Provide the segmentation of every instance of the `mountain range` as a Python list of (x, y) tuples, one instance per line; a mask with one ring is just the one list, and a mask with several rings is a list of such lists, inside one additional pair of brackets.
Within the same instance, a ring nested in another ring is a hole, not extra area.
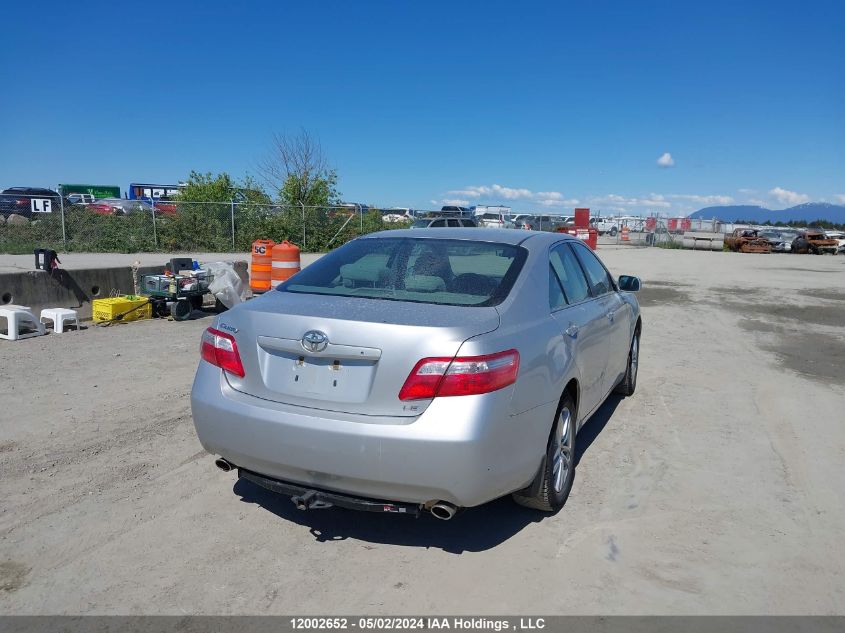
[(822, 202), (810, 202), (779, 210), (774, 210), (759, 206), (749, 205), (738, 205), (716, 206), (703, 208), (691, 214), (690, 217), (708, 219), (716, 218), (725, 222), (731, 222), (739, 220), (761, 223), (768, 221), (775, 223), (793, 220), (809, 222), (820, 219), (839, 224), (845, 223), (845, 206)]

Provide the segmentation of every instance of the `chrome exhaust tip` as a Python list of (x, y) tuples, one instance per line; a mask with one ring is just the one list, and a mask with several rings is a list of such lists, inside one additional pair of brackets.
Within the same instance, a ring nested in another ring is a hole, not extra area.
[(215, 460), (215, 464), (221, 471), (225, 472), (229, 472), (235, 469), (235, 465), (234, 465), (224, 458), (220, 457)]
[(431, 514), (437, 519), (446, 521), (452, 519), (456, 513), (458, 509), (455, 505), (441, 501), (434, 504), (430, 509)]

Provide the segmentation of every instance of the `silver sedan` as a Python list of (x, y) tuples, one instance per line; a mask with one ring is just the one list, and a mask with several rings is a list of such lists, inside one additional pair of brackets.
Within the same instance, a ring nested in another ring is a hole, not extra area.
[(447, 520), (461, 507), (476, 506), (510, 493), (518, 503), (551, 513), (564, 505), (573, 482), (578, 431), (612, 391), (631, 396), (636, 385), (641, 325), (639, 305), (632, 292), (640, 288), (640, 279), (624, 275), (616, 281), (598, 258), (582, 241), (562, 234), (496, 229), (476, 232), (449, 228), (381, 232), (359, 238), (328, 254), (270, 292), (221, 314), (202, 337), (200, 361), (192, 391), (192, 411), (199, 439), (223, 470), (237, 470), (238, 476), (290, 497), (303, 510), (336, 506), (380, 512), (428, 513)]

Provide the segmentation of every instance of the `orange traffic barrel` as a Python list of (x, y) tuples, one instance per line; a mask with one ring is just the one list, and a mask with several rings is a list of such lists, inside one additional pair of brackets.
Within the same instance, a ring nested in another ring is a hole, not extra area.
[(255, 240), (252, 245), (252, 256), (250, 270), (250, 287), (253, 291), (262, 292), (270, 290), (271, 286), (272, 251), (276, 243), (271, 240)]
[(630, 240), (629, 233), (629, 227), (626, 225), (622, 227), (621, 232), (621, 241), (628, 241)]
[(272, 248), (272, 262), (271, 287), (275, 287), (288, 279), (296, 273), (300, 271), (300, 249), (295, 245), (285, 240)]

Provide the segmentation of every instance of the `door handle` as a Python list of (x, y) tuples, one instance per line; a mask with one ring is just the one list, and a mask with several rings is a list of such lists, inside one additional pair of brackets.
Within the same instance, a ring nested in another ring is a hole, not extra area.
[(576, 325), (572, 324), (564, 331), (565, 334), (574, 339), (576, 339), (578, 334), (578, 328)]

